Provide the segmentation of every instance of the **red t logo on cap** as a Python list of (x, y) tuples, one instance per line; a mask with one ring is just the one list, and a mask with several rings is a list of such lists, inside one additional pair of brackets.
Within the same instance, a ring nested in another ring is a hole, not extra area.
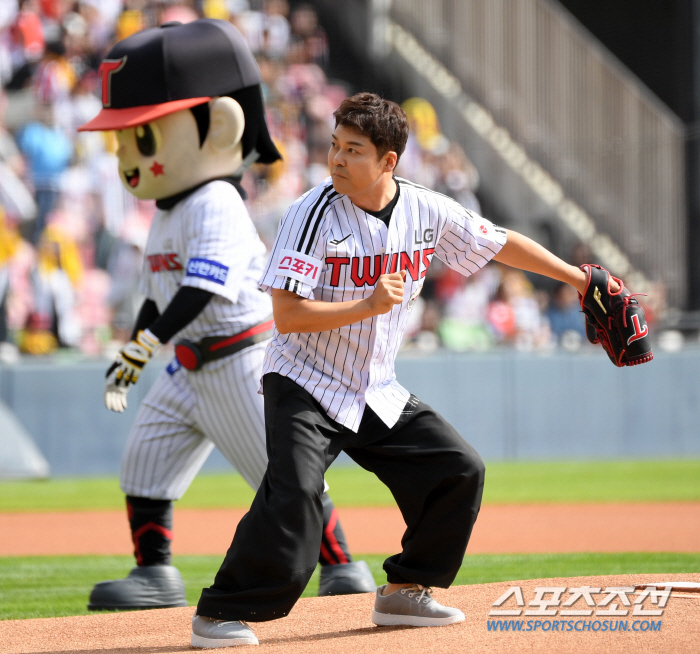
[(102, 100), (103, 107), (111, 107), (111, 75), (114, 73), (119, 71), (126, 64), (127, 56), (117, 60), (103, 60), (99, 67), (98, 72), (101, 78)]

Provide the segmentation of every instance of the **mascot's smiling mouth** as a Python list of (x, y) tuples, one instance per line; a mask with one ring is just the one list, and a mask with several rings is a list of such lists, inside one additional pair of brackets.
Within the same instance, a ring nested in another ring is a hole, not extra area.
[(133, 169), (123, 171), (125, 176), (126, 180), (130, 187), (135, 188), (139, 183), (140, 176), (138, 167)]

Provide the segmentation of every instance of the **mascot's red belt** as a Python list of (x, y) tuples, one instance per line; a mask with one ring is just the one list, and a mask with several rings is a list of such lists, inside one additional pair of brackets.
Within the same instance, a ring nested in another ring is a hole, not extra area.
[(175, 345), (175, 353), (180, 365), (189, 370), (199, 370), (204, 363), (226, 357), (253, 345), (268, 339), (272, 336), (273, 320), (269, 319), (233, 336), (222, 336), (206, 337), (196, 343), (185, 339), (177, 341)]

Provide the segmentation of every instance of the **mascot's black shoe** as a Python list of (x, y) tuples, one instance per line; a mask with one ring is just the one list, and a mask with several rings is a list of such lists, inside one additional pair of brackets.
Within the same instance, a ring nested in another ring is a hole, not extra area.
[(361, 560), (343, 564), (321, 566), (319, 596), (356, 594), (374, 592), (377, 588), (372, 575), (365, 561)]
[(135, 567), (125, 579), (105, 581), (95, 584), (89, 599), (88, 610), (117, 610), (162, 608), (187, 606), (184, 584), (178, 569), (170, 565)]

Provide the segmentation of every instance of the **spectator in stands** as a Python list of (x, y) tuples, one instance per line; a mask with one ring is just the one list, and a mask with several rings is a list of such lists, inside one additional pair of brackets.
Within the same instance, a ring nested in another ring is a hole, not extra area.
[(12, 342), (8, 320), (8, 306), (10, 294), (10, 264), (18, 249), (21, 239), (17, 230), (9, 224), (2, 206), (0, 206), (0, 362), (12, 362), (16, 357), (17, 350)]
[(18, 140), (20, 150), (27, 160), (37, 206), (37, 215), (31, 241), (36, 245), (46, 225), (47, 218), (55, 206), (59, 190), (60, 178), (69, 165), (73, 149), (72, 144), (61, 130), (55, 126), (53, 105), (40, 103), (37, 106), (37, 119), (29, 123), (20, 130)]
[(31, 82), (32, 76), (37, 63), (43, 54), (45, 45), (44, 32), (40, 14), (40, 10), (37, 0), (19, 0), (18, 11), (10, 30), (11, 78), (6, 87), (12, 89), (21, 89)]
[(289, 61), (293, 63), (314, 63), (325, 70), (327, 66), (329, 53), (328, 40), (325, 30), (319, 25), (316, 11), (309, 4), (303, 4), (296, 7), (292, 12), (290, 17), (291, 35), (291, 40), (289, 48)]
[(85, 45), (88, 64), (96, 68), (99, 64), (103, 52), (107, 50), (114, 36), (118, 19), (123, 7), (123, 0), (79, 0), (73, 7), (74, 11), (84, 20), (87, 26), (87, 41)]
[(540, 309), (535, 291), (525, 275), (522, 271), (502, 266), (501, 280), (494, 301), (491, 302), (487, 311), (487, 318), (494, 332), (498, 343), (513, 346), (522, 350), (541, 350), (550, 349), (552, 345), (551, 333), (548, 322), (544, 318)]
[[(186, 21), (198, 15), (231, 20), (241, 30), (258, 57), (271, 135), (284, 155), (283, 163), (265, 169), (253, 167), (242, 180), (249, 195), (249, 210), (264, 241), (274, 238), (279, 220), (290, 201), (328, 175), (327, 154), (333, 108), (338, 106), (351, 89), (327, 81), (328, 39), (311, 4), (290, 3), (281, 0), (0, 0), (0, 76), (24, 99), (30, 87), (38, 90), (42, 120), (32, 120), (10, 133), (4, 129), (0, 111), (0, 166), (5, 152), (16, 174), (35, 186), (40, 212), (30, 239), (36, 245), (50, 214), (69, 214), (75, 233), (80, 233), (80, 251), (87, 279), (91, 270), (108, 271), (112, 280), (111, 293), (104, 292), (104, 310), (114, 312), (113, 331), (131, 323), (129, 294), (134, 292), (125, 272), (135, 265), (141, 251), (128, 234), (133, 220), (153, 213), (126, 192), (116, 172), (113, 136), (93, 133), (75, 134), (75, 126), (85, 122), (101, 108), (97, 67), (105, 51), (113, 42), (174, 17)], [(473, 279), (474, 285), (452, 279), (449, 271), (435, 258), (428, 273), (405, 344), (428, 352), (441, 345), (458, 349), (481, 348), (491, 341), (510, 344), (540, 341), (534, 337), (516, 339), (517, 332), (536, 333), (538, 328), (517, 327), (517, 323), (541, 326), (542, 316), (536, 319), (537, 298), (533, 292), (517, 311), (511, 303), (487, 305), (493, 324), (504, 326), (494, 316), (511, 316), (515, 330), (511, 337), (502, 337), (484, 317), (484, 296), (492, 303), (499, 280)], [(475, 194), (480, 176), (462, 149), (442, 134), (435, 108), (423, 98), (412, 98), (403, 103), (411, 125), (411, 134), (397, 174), (452, 196), (469, 209), (480, 210)], [(19, 279), (14, 285), (12, 301), (23, 309), (10, 315), (11, 333), (23, 325), (32, 300), (31, 289)], [(96, 283), (87, 283), (95, 292), (73, 285), (77, 312), (82, 316), (82, 303), (90, 303), (91, 324), (98, 324), (96, 304), (102, 296), (100, 275), (95, 275)], [(460, 314), (458, 296), (474, 300), (473, 315)], [(30, 268), (31, 248), (24, 240), (20, 247), (23, 264)], [(12, 136), (20, 147), (21, 158), (12, 153)], [(71, 180), (70, 187), (62, 190), (58, 180)]]
[(7, 105), (6, 93), (0, 89), (0, 207), (3, 217), (19, 222), (33, 220), (36, 216), (36, 205), (29, 190), (23, 180), (25, 169), (24, 159), (11, 132), (4, 126), (4, 117)]
[(36, 96), (36, 102), (41, 106), (52, 106), (52, 118), (56, 126), (63, 130), (69, 139), (73, 136), (70, 123), (71, 109), (71, 94), (77, 80), (75, 70), (66, 56), (66, 49), (63, 39), (47, 42), (45, 51), (34, 75), (34, 85)]
[(155, 22), (149, 23), (141, 8), (145, 4), (134, 0), (125, 0), (124, 4), (124, 8), (117, 20), (116, 27), (116, 36), (115, 41), (121, 40), (131, 35), (148, 27), (159, 23)]
[[(76, 292), (75, 287), (82, 277), (82, 266), (77, 256), (75, 245), (59, 228), (48, 228), (43, 234), (38, 244), (36, 265), (31, 274), (34, 306), (28, 325), (29, 334), (32, 342), (38, 341), (38, 335), (44, 336), (43, 343), (54, 343), (58, 348), (78, 347), (80, 343), (81, 331), (77, 316), (75, 304)], [(45, 331), (49, 332), (54, 338), (49, 338)]]
[(13, 75), (12, 44), (13, 40), (11, 32), (11, 27), (17, 12), (17, 6), (14, 0), (9, 0), (6, 2), (0, 2), (0, 87), (4, 87), (11, 79)]
[(586, 340), (585, 323), (576, 291), (571, 287), (565, 284), (560, 284), (554, 289), (546, 315), (554, 338), (560, 347), (569, 350), (577, 350)]
[(263, 0), (263, 11), (245, 11), (242, 20), (242, 31), (251, 49), (255, 55), (262, 54), (272, 59), (286, 59), (291, 35), (291, 30), (288, 19), (289, 6), (286, 0)]
[[(498, 266), (488, 266), (467, 278), (457, 274), (465, 283), (460, 282), (454, 285), (447, 298), (445, 284), (442, 285), (442, 294), (444, 298), (444, 316), (438, 328), (444, 346), (451, 350), (464, 351), (472, 350), (479, 351), (490, 349), (494, 344), (494, 338), (487, 319), (489, 305), (499, 284), (500, 274)], [(454, 270), (445, 274), (445, 278), (455, 278)]]
[(148, 225), (139, 219), (138, 214), (133, 214), (124, 226), (121, 238), (117, 240), (111, 250), (107, 263), (107, 271), (113, 281), (108, 297), (108, 305), (112, 313), (111, 322), (113, 330), (112, 338), (115, 342), (122, 343), (129, 340), (139, 310), (144, 300), (139, 291), (139, 286), (142, 264), (148, 233)]
[(467, 156), (463, 148), (458, 143), (447, 143), (446, 150), (443, 155), (437, 158), (437, 168), (439, 176), (435, 183), (435, 190), (451, 197), (466, 208), (480, 214), (481, 207), (475, 193), (479, 185), (479, 175), (477, 169)]
[(21, 176), (24, 171), (24, 160), (18, 148), (14, 137), (6, 127), (5, 122), (5, 116), (7, 108), (7, 94), (0, 88), (0, 161), (16, 175)]
[(401, 104), (409, 121), (409, 135), (405, 150), (397, 167), (396, 174), (433, 189), (437, 181), (438, 175), (435, 165), (435, 158), (430, 154), (444, 145), (444, 138), (441, 133), (437, 115), (431, 104), (423, 98), (410, 98)]

